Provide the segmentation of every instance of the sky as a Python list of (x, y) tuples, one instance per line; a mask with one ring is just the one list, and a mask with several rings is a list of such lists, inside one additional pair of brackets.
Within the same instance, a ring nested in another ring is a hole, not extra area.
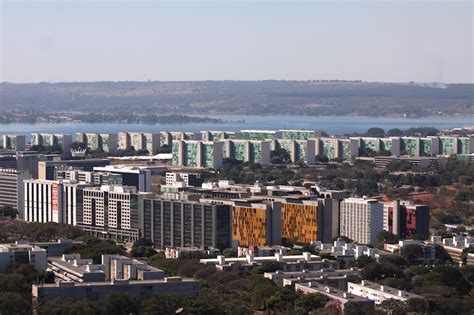
[(0, 0), (1, 19), (0, 58), (0, 81), (17, 82), (116, 81), (140, 81), (149, 80), (172, 81), (195, 80), (331, 80), (335, 79), (394, 82), (421, 82), (474, 83), (473, 42), (474, 1), (406, 1), (402, 0), (384, 1), (197, 1), (16, 1)]

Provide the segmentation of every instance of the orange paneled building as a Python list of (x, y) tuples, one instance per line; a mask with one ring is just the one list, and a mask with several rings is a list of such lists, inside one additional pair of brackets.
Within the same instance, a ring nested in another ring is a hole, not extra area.
[(235, 201), (232, 207), (232, 240), (242, 246), (255, 246), (276, 245), (281, 243), (281, 225), (281, 204), (277, 202), (264, 202), (260, 203), (252, 202), (247, 202)]
[(319, 211), (322, 211), (322, 206), (318, 201), (306, 200), (287, 200), (282, 203), (281, 214), (281, 235), (282, 239), (286, 239), (294, 243), (304, 243), (306, 244), (319, 239), (318, 236), (319, 231), (318, 226), (321, 220), (318, 220)]

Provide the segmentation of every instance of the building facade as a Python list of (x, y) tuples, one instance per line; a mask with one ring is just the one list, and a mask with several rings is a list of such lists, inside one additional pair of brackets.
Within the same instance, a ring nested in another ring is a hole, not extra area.
[(101, 133), (76, 133), (76, 142), (85, 144), (88, 149), (95, 151), (102, 151), (110, 153), (116, 152), (118, 145), (118, 138), (117, 134)]
[(0, 169), (0, 208), (5, 207), (11, 207), (17, 211), (19, 219), (23, 219), (24, 209), (24, 189), (23, 180), (31, 179), (31, 175), (27, 172), (22, 172), (12, 169)]
[(135, 298), (144, 299), (157, 295), (169, 295), (169, 294), (181, 296), (198, 296), (200, 287), (199, 282), (192, 279), (183, 279), (179, 277), (165, 277), (164, 279), (154, 280), (116, 280), (104, 282), (88, 282), (84, 283), (72, 282), (61, 282), (53, 284), (33, 284), (32, 289), (32, 296), (35, 301), (45, 301), (57, 298), (66, 297), (78, 300), (86, 299), (91, 300), (100, 300), (114, 293), (119, 293), (126, 294)]
[(200, 173), (193, 173), (173, 172), (167, 172), (166, 175), (166, 185), (169, 186), (179, 182), (183, 182), (184, 183), (188, 186), (200, 187), (203, 181)]
[(162, 136), (158, 133), (131, 132), (119, 132), (118, 137), (118, 149), (123, 150), (129, 150), (132, 148), (137, 151), (147, 150), (150, 155), (154, 155), (158, 153), (160, 148), (160, 140)]
[(55, 181), (30, 179), (23, 181), (24, 185), (24, 210), (23, 217), (25, 221), (30, 222), (42, 222), (40, 223), (53, 222), (65, 224), (77, 225), (82, 216), (83, 196), (83, 190), (90, 186), (89, 184), (65, 181)]
[(77, 225), (88, 234), (98, 237), (109, 238), (121, 241), (130, 242), (136, 241), (140, 238), (139, 225), (139, 203), (141, 199), (150, 195), (146, 193), (141, 194), (137, 192), (136, 187), (122, 186), (108, 186), (104, 185), (100, 187), (91, 187), (83, 190), (83, 203), (82, 214)]
[(55, 180), (55, 173), (57, 168), (70, 167), (79, 168), (85, 171), (93, 171), (95, 167), (103, 167), (110, 164), (110, 161), (107, 159), (89, 159), (85, 160), (74, 160), (44, 161), (38, 161), (38, 179), (45, 180)]
[(151, 171), (149, 167), (143, 166), (112, 165), (107, 165), (105, 166), (98, 166), (93, 168), (94, 172), (100, 172), (119, 175), (121, 176), (122, 185), (127, 186), (131, 186), (136, 188), (138, 192), (152, 192), (152, 186)]
[(233, 139), (231, 140), (225, 140), (223, 148), (223, 157), (238, 160), (238, 161), (247, 162), (255, 164), (268, 165), (270, 164), (270, 152), (271, 144), (269, 141), (247, 140), (237, 140)]
[(21, 151), (25, 150), (26, 143), (25, 136), (23, 135), (12, 135), (0, 134), (0, 149), (6, 149), (10, 150)]
[(400, 201), (392, 201), (394, 202), (384, 203), (384, 230), (388, 231), (398, 236), (402, 239), (409, 239), (415, 236), (422, 236), (425, 238), (429, 238), (430, 207), (426, 205), (421, 205), (406, 203), (400, 203)]
[(321, 133), (320, 131), (310, 130), (292, 130), (284, 129), (279, 131), (277, 135), (279, 139), (296, 140), (308, 140), (312, 138), (314, 138), (321, 137)]
[(72, 135), (68, 134), (56, 134), (36, 133), (32, 133), (31, 136), (31, 146), (50, 146), (57, 145), (61, 147), (63, 151), (63, 154), (69, 154), (70, 148), (72, 141)]
[(281, 238), (297, 244), (308, 244), (320, 238), (321, 237), (319, 229), (321, 227), (323, 210), (322, 202), (307, 200), (288, 199), (282, 201), (281, 212)]
[(277, 139), (273, 141), (272, 147), (275, 149), (283, 149), (287, 151), (290, 156), (291, 162), (294, 163), (301, 161), (309, 165), (315, 164), (316, 140), (314, 139), (304, 140), (306, 139)]
[(233, 245), (240, 246), (256, 246), (277, 245), (281, 244), (281, 203), (277, 202), (254, 202), (250, 201), (236, 201), (232, 202), (232, 235)]
[(155, 247), (164, 249), (167, 247), (184, 247), (207, 246), (222, 249), (230, 247), (231, 243), (230, 225), (231, 221), (231, 208), (227, 205), (220, 205), (203, 202), (182, 201), (158, 199), (144, 199), (142, 203), (140, 221), (141, 237), (152, 240)]
[(14, 244), (0, 244), (0, 271), (3, 271), (11, 265), (22, 264), (30, 264), (39, 272), (44, 272), (47, 267), (47, 254), (46, 250), (34, 245), (25, 243), (20, 243), (18, 242)]
[(375, 244), (377, 241), (377, 234), (383, 230), (383, 204), (374, 199), (360, 198), (345, 198), (340, 204), (340, 235), (345, 236), (361, 244)]
[(223, 147), (224, 143), (219, 141), (209, 142), (211, 141), (204, 141), (188, 140), (184, 141), (173, 141), (172, 150), (173, 157), (172, 158), (172, 164), (178, 166), (198, 168), (220, 168), (223, 164)]
[(402, 290), (400, 290), (387, 286), (365, 280), (362, 280), (361, 283), (357, 283), (351, 282), (348, 283), (348, 293), (361, 297), (369, 299), (375, 302), (376, 305), (381, 304), (383, 301), (392, 299), (405, 302), (411, 298), (422, 298), (421, 296)]

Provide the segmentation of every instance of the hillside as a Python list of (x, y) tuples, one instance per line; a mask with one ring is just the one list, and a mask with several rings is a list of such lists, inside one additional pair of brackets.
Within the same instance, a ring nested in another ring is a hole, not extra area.
[(441, 116), (474, 115), (474, 84), (422, 85), (411, 83), (380, 83), (353, 81), (273, 81), (210, 81), (188, 82), (106, 82), (74, 83), (0, 84), (0, 112), (11, 111), (12, 108), (19, 111), (100, 113), (167, 114), (180, 113), (193, 114), (257, 114), (326, 115), (401, 116), (413, 117), (428, 116)]

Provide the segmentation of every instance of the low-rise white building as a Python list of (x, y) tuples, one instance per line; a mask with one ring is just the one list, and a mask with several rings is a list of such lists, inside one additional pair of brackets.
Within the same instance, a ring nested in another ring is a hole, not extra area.
[[(344, 305), (349, 302), (356, 304), (359, 307), (367, 307), (362, 309), (369, 312), (374, 310), (374, 301), (370, 299), (346, 292), (345, 290), (340, 290), (320, 283), (315, 281), (304, 283), (299, 283), (295, 284), (295, 290), (301, 292), (305, 294), (310, 293), (319, 293), (324, 295), (335, 301), (340, 304), (341, 310), (344, 310)], [(360, 314), (364, 314), (365, 312), (361, 310)]]
[(35, 270), (42, 272), (46, 271), (47, 265), (47, 251), (35, 245), (23, 243), (16, 242), (15, 244), (0, 244), (0, 271), (4, 271), (9, 265), (22, 264), (30, 264), (34, 266)]
[(402, 301), (406, 301), (411, 298), (422, 298), (421, 296), (402, 290), (398, 290), (398, 289), (365, 280), (362, 280), (361, 283), (348, 282), (348, 292), (354, 295), (372, 300), (377, 304), (381, 304), (385, 300), (392, 299)]
[(273, 256), (265, 256), (257, 257), (253, 255), (246, 255), (245, 257), (231, 258), (227, 258), (221, 255), (217, 256), (217, 258), (205, 259), (201, 259), (199, 263), (206, 264), (215, 265), (216, 269), (224, 271), (231, 270), (233, 269), (233, 265), (239, 266), (239, 268), (248, 271), (266, 262), (280, 263), (283, 271), (302, 271), (306, 269), (311, 270), (320, 270), (325, 268), (338, 269), (339, 267), (339, 262), (333, 260), (323, 259), (320, 256), (314, 255), (308, 252), (303, 252), (302, 255), (282, 255), (281, 253), (277, 253)]

